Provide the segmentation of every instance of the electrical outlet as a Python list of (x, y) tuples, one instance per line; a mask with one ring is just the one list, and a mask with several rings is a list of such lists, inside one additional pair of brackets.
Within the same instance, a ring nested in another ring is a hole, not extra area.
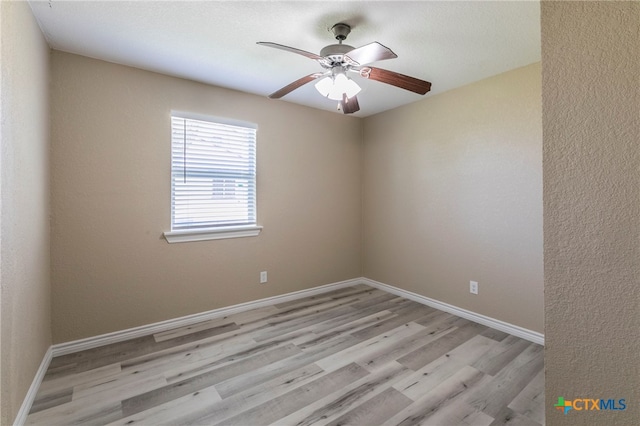
[(261, 272), (260, 273), (260, 284), (267, 283), (267, 271), (263, 271)]
[(474, 281), (470, 281), (470, 285), (469, 289), (470, 293), (478, 295), (478, 282)]

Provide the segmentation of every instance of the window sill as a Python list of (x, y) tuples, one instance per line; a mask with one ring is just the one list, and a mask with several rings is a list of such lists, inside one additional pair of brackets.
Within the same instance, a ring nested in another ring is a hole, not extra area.
[(183, 230), (164, 232), (164, 236), (168, 243), (173, 243), (190, 242), (211, 240), (236, 238), (258, 236), (263, 227), (252, 225), (250, 226), (245, 226), (227, 227), (191, 230)]

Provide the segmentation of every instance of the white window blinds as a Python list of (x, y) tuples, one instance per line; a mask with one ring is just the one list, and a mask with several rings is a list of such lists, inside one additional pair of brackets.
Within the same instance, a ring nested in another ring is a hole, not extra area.
[(171, 206), (172, 230), (202, 229), (256, 224), (256, 127), (250, 124), (240, 125), (194, 119), (173, 115), (171, 119), (172, 137), (172, 189)]

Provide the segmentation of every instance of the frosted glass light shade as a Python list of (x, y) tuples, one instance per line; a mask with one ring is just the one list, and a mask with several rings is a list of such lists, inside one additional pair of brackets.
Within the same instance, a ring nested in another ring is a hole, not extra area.
[(361, 91), (361, 88), (352, 80), (343, 74), (338, 74), (334, 77), (329, 76), (316, 83), (315, 86), (319, 93), (328, 98), (334, 100), (342, 101), (342, 95), (346, 94), (347, 98), (351, 98)]

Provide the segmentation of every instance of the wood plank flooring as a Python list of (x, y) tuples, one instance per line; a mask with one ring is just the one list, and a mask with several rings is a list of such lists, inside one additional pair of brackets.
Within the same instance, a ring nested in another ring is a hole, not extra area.
[(359, 285), (311, 297), (231, 315), (156, 334), (54, 358), (39, 390), (26, 423), (32, 425), (332, 425), (472, 425), (541, 425), (544, 421), (544, 397), (543, 348), (539, 345), (364, 285)]

